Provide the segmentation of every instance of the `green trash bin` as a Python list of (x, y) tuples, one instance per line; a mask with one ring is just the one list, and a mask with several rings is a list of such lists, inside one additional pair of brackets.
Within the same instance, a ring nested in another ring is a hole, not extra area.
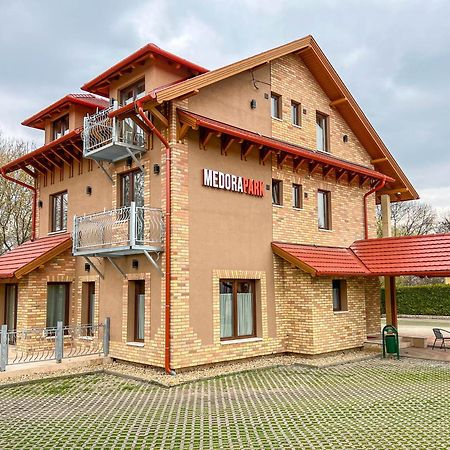
[(396, 354), (398, 360), (400, 356), (399, 347), (399, 339), (397, 329), (391, 325), (387, 325), (382, 329), (383, 357), (386, 357), (386, 354), (391, 355)]

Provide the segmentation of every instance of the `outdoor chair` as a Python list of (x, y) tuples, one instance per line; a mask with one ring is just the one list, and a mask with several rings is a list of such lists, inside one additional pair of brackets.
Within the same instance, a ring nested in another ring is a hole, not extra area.
[[(434, 336), (435, 334), (435, 339), (432, 348), (434, 350), (437, 339), (442, 341), (440, 346), (441, 350), (443, 347), (445, 351), (446, 349), (445, 341), (450, 341), (450, 332), (446, 330), (437, 328), (433, 328)], [(444, 332), (449, 334), (449, 336), (445, 337), (443, 333)]]

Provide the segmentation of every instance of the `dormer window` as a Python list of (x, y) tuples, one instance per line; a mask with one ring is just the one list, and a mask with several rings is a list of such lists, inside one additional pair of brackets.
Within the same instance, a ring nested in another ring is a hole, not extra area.
[(120, 91), (120, 104), (125, 105), (131, 103), (137, 99), (141, 98), (145, 93), (145, 81), (146, 80), (142, 79), (125, 88)]
[(67, 114), (58, 119), (53, 122), (52, 131), (53, 129), (53, 140), (55, 140), (63, 136), (69, 132), (69, 115)]

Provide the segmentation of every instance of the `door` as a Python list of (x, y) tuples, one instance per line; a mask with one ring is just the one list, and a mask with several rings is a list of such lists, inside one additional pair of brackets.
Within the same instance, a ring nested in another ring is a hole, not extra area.
[[(18, 288), (16, 284), (7, 284), (5, 287), (5, 323), (9, 332), (17, 329), (17, 320), (18, 292)], [(15, 344), (15, 334), (11, 334), (10, 337), (9, 344)]]

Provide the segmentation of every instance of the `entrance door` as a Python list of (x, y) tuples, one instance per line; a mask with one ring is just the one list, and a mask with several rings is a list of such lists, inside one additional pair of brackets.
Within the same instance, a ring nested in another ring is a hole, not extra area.
[(17, 284), (7, 284), (5, 287), (5, 322), (8, 327), (8, 331), (17, 330)]

